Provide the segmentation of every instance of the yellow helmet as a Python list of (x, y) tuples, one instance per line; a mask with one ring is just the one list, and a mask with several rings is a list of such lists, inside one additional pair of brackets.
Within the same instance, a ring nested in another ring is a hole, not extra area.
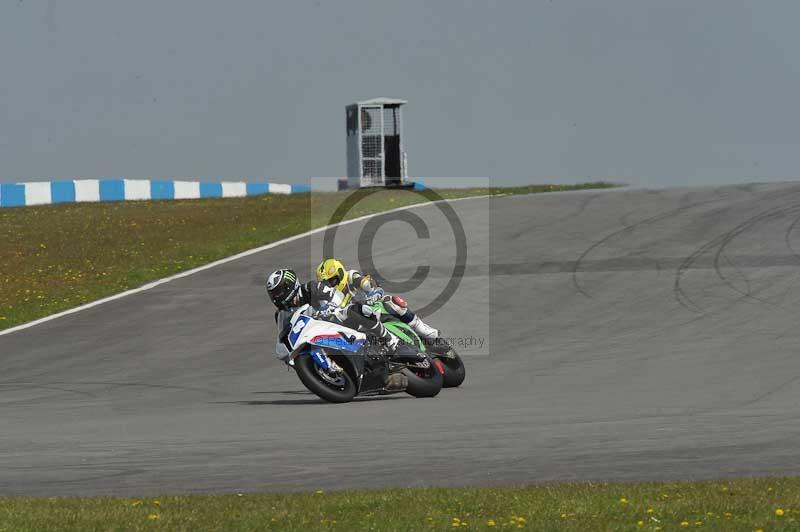
[(319, 282), (325, 282), (329, 285), (335, 288), (341, 292), (346, 293), (347, 277), (346, 271), (343, 263), (336, 259), (325, 259), (318, 265), (316, 272), (316, 277)]

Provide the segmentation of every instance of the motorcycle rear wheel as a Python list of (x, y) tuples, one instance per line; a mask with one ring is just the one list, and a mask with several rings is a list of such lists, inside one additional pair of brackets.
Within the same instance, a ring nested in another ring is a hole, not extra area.
[(314, 361), (310, 355), (305, 354), (297, 357), (294, 361), (294, 368), (299, 378), (306, 388), (324, 400), (333, 403), (344, 403), (352, 401), (356, 394), (356, 387), (354, 381), (347, 371), (343, 371), (341, 377), (344, 381), (342, 386), (337, 386), (324, 380), (322, 376), (318, 373), (318, 369)]
[(439, 358), (445, 367), (445, 372), (443, 378), (444, 383), (443, 384), (444, 387), (457, 387), (461, 385), (465, 379), (465, 366), (460, 356), (456, 353), (454, 349), (451, 349), (451, 353), (452, 358), (443, 356)]
[(441, 364), (441, 362), (426, 355), (426, 359), (430, 362), (429, 368), (403, 368), (402, 373), (408, 378), (408, 385), (405, 392), (417, 398), (435, 397), (442, 390), (444, 368)]

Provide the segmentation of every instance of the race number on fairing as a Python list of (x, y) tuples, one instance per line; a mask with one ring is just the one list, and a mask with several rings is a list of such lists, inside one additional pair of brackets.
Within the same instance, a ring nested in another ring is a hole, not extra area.
[(289, 335), (289, 339), (290, 345), (294, 348), (297, 342), (300, 335), (307, 324), (309, 320), (308, 316), (300, 315), (297, 320), (294, 324), (292, 329)]

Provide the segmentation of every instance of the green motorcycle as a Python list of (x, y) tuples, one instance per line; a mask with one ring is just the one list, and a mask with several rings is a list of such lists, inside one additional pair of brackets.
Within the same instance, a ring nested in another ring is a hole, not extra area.
[(380, 315), (381, 321), (389, 332), (397, 337), (403, 342), (428, 355), (436, 361), (440, 361), (444, 369), (443, 387), (458, 387), (465, 380), (465, 368), (462, 360), (453, 347), (445, 343), (435, 343), (431, 345), (427, 343), (407, 324), (401, 321), (389, 312), (384, 305), (383, 300), (370, 305), (374, 312)]

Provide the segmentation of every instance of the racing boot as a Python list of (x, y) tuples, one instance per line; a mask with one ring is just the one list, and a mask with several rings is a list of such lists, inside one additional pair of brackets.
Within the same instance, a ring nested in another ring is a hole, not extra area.
[(399, 344), (399, 338), (389, 333), (381, 324), (381, 328), (384, 334), (379, 335), (378, 340), (382, 348), (382, 350), (385, 356), (390, 357), (394, 355), (396, 351)]
[(391, 334), (386, 331), (386, 337), (385, 339), (387, 351), (391, 354), (394, 354), (399, 344), (399, 338)]
[(413, 319), (408, 324), (416, 333), (426, 341), (433, 342), (438, 339), (440, 334), (438, 330), (428, 325), (421, 320), (418, 315), (414, 315)]
[(381, 322), (377, 321), (366, 333), (375, 337), (385, 356), (392, 356), (395, 352), (399, 344), (399, 339), (395, 336), (388, 332)]

